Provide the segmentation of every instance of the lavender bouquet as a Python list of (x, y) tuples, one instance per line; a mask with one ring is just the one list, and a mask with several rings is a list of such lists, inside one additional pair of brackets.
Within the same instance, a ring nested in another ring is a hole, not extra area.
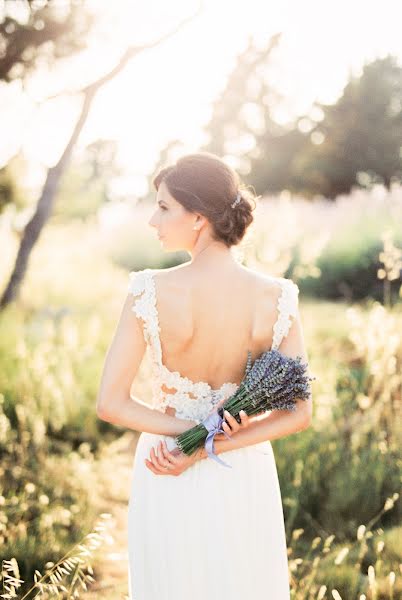
[(244, 378), (236, 392), (226, 400), (220, 408), (207, 416), (201, 423), (174, 438), (178, 446), (185, 454), (190, 455), (197, 449), (205, 444), (208, 455), (219, 463), (230, 467), (214, 453), (213, 439), (216, 433), (224, 433), (226, 437), (231, 438), (221, 427), (225, 408), (240, 424), (241, 419), (239, 413), (243, 409), (249, 417), (270, 410), (296, 410), (296, 399), (308, 400), (311, 393), (309, 382), (317, 378), (307, 376), (307, 363), (302, 363), (300, 355), (295, 358), (287, 356), (277, 350), (270, 350), (263, 353), (252, 363), (250, 350), (248, 355)]

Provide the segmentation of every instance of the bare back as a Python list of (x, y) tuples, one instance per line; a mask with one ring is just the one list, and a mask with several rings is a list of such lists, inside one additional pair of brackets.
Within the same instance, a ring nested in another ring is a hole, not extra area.
[(156, 289), (156, 295), (163, 363), (171, 371), (176, 371), (195, 382), (206, 382), (214, 389), (221, 387), (226, 381), (239, 384), (243, 377), (247, 358), (247, 350), (251, 350), (253, 359), (271, 346), (273, 334), (273, 326), (278, 316), (277, 303), (282, 290), (279, 284), (238, 264), (235, 269), (230, 269), (205, 276), (193, 271), (189, 268), (181, 267), (157, 271), (154, 278)]
[(226, 268), (220, 267), (202, 272), (186, 265), (163, 270), (149, 269), (130, 273), (129, 292), (137, 298), (131, 308), (140, 319), (144, 338), (151, 352), (153, 369), (152, 373), (153, 403), (154, 407), (177, 416), (199, 421), (222, 400), (235, 392), (244, 376), (248, 350), (253, 361), (263, 352), (278, 347), (288, 332), (292, 323), (291, 317), (296, 317), (298, 288), (291, 280), (257, 273), (237, 263)]

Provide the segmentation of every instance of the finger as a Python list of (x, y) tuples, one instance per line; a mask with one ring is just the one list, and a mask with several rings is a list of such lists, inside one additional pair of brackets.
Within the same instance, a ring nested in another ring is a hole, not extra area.
[[(165, 440), (162, 440), (160, 443), (161, 452), (166, 458), (166, 465), (169, 467), (164, 469), (165, 473), (164, 474), (175, 476), (176, 476), (180, 473), (177, 472), (177, 467), (176, 463), (178, 463), (178, 462), (175, 456), (169, 452)], [(175, 463), (169, 461), (169, 457), (171, 457), (174, 462), (175, 460)]]
[(154, 466), (152, 462), (146, 459), (145, 458), (145, 463), (148, 469), (149, 468), (154, 474), (161, 475), (170, 475), (174, 476), (178, 475), (178, 473), (169, 469), (164, 468), (164, 469), (159, 470)]
[(240, 427), (238, 422), (237, 421), (227, 410), (224, 410), (224, 415), (233, 433), (237, 432), (238, 431)]
[(165, 440), (161, 440), (160, 445), (161, 453), (165, 460), (164, 465), (168, 467), (169, 471), (169, 474), (178, 474), (173, 472), (176, 469), (180, 462), (177, 456), (170, 452), (168, 448)]
[[(232, 435), (233, 433), (233, 432), (229, 425), (224, 421), (223, 421), (221, 426), (224, 431), (229, 435)], [(223, 434), (217, 433), (215, 437), (215, 439), (223, 439), (227, 437)]]
[(171, 467), (170, 463), (169, 462), (165, 456), (163, 450), (162, 441), (159, 441), (158, 446), (158, 453), (156, 457), (160, 466), (164, 468), (168, 467), (167, 468)]
[(160, 472), (156, 470), (152, 463), (152, 462), (147, 459), (145, 459), (145, 463), (147, 468), (153, 472), (153, 473), (158, 475), (161, 474)]
[(164, 469), (160, 463), (158, 462), (158, 458), (155, 452), (153, 446), (150, 451), (150, 455), (151, 461), (156, 470), (160, 473), (166, 473), (167, 469)]
[(243, 410), (242, 409), (239, 413), (241, 419), (241, 423), (243, 427), (248, 427), (249, 423), (249, 418), (245, 411)]
[(177, 465), (179, 462), (177, 458), (169, 451), (165, 440), (162, 440), (162, 451), (164, 456), (167, 460), (167, 461), (173, 465)]

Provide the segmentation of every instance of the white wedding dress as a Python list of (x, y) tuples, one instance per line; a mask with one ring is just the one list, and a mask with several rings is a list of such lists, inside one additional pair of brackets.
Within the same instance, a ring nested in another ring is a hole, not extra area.
[[(174, 437), (143, 432), (139, 436), (134, 458), (128, 513), (129, 600), (290, 600), (287, 552), (282, 502), (274, 455), (269, 441), (223, 453), (218, 456), (233, 468), (228, 468), (209, 458), (197, 462), (178, 476), (157, 475), (147, 468), (144, 461), (162, 438), (170, 449), (175, 448)], [(132, 309), (144, 322), (144, 333), (152, 358), (153, 407), (164, 412), (167, 406), (174, 407), (178, 418), (201, 422), (221, 400), (233, 394), (238, 386), (232, 382), (213, 390), (206, 382), (194, 382), (166, 368), (162, 362), (155, 286), (152, 268), (130, 273), (129, 290), (134, 296)], [(273, 329), (272, 348), (277, 348), (287, 334), (298, 303), (298, 286), (289, 279), (269, 277), (280, 285), (282, 292), (278, 301), (278, 317)], [(177, 390), (174, 394), (162, 392), (163, 383), (168, 388)]]

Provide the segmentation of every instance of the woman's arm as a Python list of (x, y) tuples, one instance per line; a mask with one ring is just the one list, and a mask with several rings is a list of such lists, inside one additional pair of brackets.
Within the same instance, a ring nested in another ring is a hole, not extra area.
[(110, 346), (107, 352), (98, 393), (96, 408), (97, 416), (102, 420), (138, 431), (173, 436), (178, 435), (197, 424), (193, 421), (177, 418), (152, 408), (137, 398), (130, 396), (131, 385), (137, 373), (145, 353), (146, 347), (141, 323), (132, 310), (133, 295), (128, 294), (121, 313), (119, 321)]
[(140, 399), (131, 397), (129, 398), (114, 399), (113, 410), (109, 413), (97, 411), (98, 417), (113, 424), (123, 426), (137, 431), (153, 433), (175, 437), (196, 425), (196, 422), (189, 420), (176, 418), (153, 408), (144, 403)]
[[(284, 410), (275, 410), (251, 417), (248, 427), (239, 430), (228, 439), (222, 434), (218, 434), (214, 440), (214, 452), (218, 455), (227, 451), (256, 444), (265, 441), (280, 438), (304, 430), (312, 423), (312, 399), (311, 394), (308, 400), (296, 399), (296, 411)], [(309, 363), (305, 345), (300, 314), (298, 310), (288, 333), (279, 346), (280, 353), (295, 358), (299, 355), (304, 363)], [(199, 450), (199, 459), (207, 458), (207, 453), (205, 448)], [(230, 429), (226, 428), (226, 432), (230, 434)], [(230, 424), (230, 417), (225, 419)], [(307, 376), (311, 375), (307, 369)]]
[[(232, 450), (256, 444), (264, 441), (276, 439), (294, 433), (304, 430), (310, 425), (311, 420), (308, 416), (306, 411), (299, 409), (293, 412), (288, 410), (277, 410), (261, 416), (251, 418), (249, 426), (245, 429), (241, 429), (232, 435), (231, 439), (219, 439), (214, 442), (214, 451), (216, 455)], [(203, 448), (199, 450), (199, 459), (203, 459), (208, 457), (206, 450)]]

